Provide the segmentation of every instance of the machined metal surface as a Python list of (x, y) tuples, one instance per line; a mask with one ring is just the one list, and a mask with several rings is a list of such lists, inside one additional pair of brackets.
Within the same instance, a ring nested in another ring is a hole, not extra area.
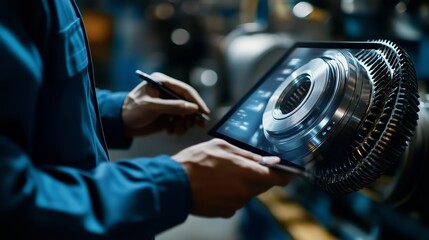
[[(310, 168), (307, 177), (322, 189), (328, 192), (350, 192), (359, 190), (369, 185), (394, 166), (398, 164), (402, 155), (414, 133), (417, 123), (419, 109), (418, 90), (414, 67), (407, 53), (397, 45), (389, 41), (372, 41), (381, 44), (378, 48), (370, 50), (363, 50), (356, 55), (356, 59), (367, 72), (372, 88), (372, 92), (369, 103), (363, 116), (357, 114), (359, 124), (345, 124), (346, 128), (353, 128), (342, 137), (350, 139), (346, 144), (330, 144), (331, 149), (323, 154), (323, 161), (315, 161), (314, 166)], [(339, 150), (336, 146), (342, 146)], [(354, 110), (351, 119), (355, 114)], [(360, 98), (359, 94), (355, 95)]]
[(291, 159), (298, 158), (305, 159), (309, 163), (314, 160), (315, 151), (320, 152), (338, 142), (342, 143), (347, 140), (363, 118), (370, 103), (372, 84), (366, 71), (350, 53), (345, 51), (328, 50), (321, 57), (313, 59), (293, 72), (277, 89), (270, 98), (263, 116), (262, 122), (265, 136), (279, 150), (285, 153)]

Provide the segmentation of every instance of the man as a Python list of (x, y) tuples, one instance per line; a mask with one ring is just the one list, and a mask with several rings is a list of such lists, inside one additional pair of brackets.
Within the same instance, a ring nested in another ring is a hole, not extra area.
[(151, 158), (139, 158), (109, 163), (107, 147), (130, 147), (132, 137), (145, 135), (164, 130), (173, 133), (182, 133), (197, 123), (193, 115), (197, 110), (208, 114), (209, 110), (194, 89), (184, 83), (159, 73), (152, 75), (189, 101), (161, 99), (158, 91), (142, 83), (128, 94), (96, 90), (92, 77), (92, 65), (82, 21), (74, 0), (59, 0), (19, 1), (0, 1), (0, 149), (0, 239), (30, 239), (151, 239), (158, 233), (184, 221), (188, 214), (210, 217), (229, 217), (251, 198), (275, 185), (285, 185), (291, 178), (261, 165), (260, 161), (275, 163), (279, 159), (275, 157), (262, 157), (231, 145), (222, 140), (216, 139), (187, 148), (172, 156), (162, 155)]

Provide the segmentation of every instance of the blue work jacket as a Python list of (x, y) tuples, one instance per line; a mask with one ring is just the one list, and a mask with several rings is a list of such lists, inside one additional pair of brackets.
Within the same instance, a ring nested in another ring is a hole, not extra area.
[(108, 158), (107, 147), (128, 147), (132, 141), (124, 137), (120, 114), (126, 94), (96, 90), (92, 75), (92, 65), (82, 20), (74, 0), (39, 0), (35, 1), (1, 0), (0, 5), (0, 233), (0, 239), (41, 239), (151, 239), (158, 233), (184, 221), (189, 213), (191, 206), (191, 192), (186, 173), (182, 166), (166, 155), (150, 158), (129, 159), (112, 163)]

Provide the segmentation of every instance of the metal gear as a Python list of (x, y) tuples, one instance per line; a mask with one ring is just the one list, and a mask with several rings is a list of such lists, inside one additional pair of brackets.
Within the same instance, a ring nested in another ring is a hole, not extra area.
[(355, 134), (350, 136), (352, 140), (349, 147), (342, 149), (334, 149), (327, 152), (321, 161), (316, 161), (315, 166), (311, 168), (306, 176), (312, 182), (326, 192), (337, 193), (346, 193), (359, 190), (373, 182), (385, 172), (397, 164), (413, 135), (417, 124), (419, 107), (417, 82), (414, 67), (410, 58), (402, 48), (392, 42), (384, 40), (373, 40), (372, 43), (378, 43), (380, 47), (376, 49), (361, 51), (355, 57), (363, 67), (367, 70), (373, 89), (371, 100), (366, 113), (360, 124), (355, 130)]

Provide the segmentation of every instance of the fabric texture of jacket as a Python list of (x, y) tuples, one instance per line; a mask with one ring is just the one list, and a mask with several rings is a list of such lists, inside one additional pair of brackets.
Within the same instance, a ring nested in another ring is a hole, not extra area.
[(166, 155), (149, 158), (131, 159), (110, 163), (107, 148), (125, 148), (130, 146), (132, 140), (124, 137), (120, 115), (126, 92), (115, 93), (105, 90), (96, 90), (92, 74), (92, 65), (82, 20), (74, 0), (7, 1), (0, 0), (0, 223), (0, 240), (10, 236), (14, 239), (152, 239), (156, 234), (184, 221), (189, 213), (191, 205), (191, 193), (187, 176), (182, 166)]

